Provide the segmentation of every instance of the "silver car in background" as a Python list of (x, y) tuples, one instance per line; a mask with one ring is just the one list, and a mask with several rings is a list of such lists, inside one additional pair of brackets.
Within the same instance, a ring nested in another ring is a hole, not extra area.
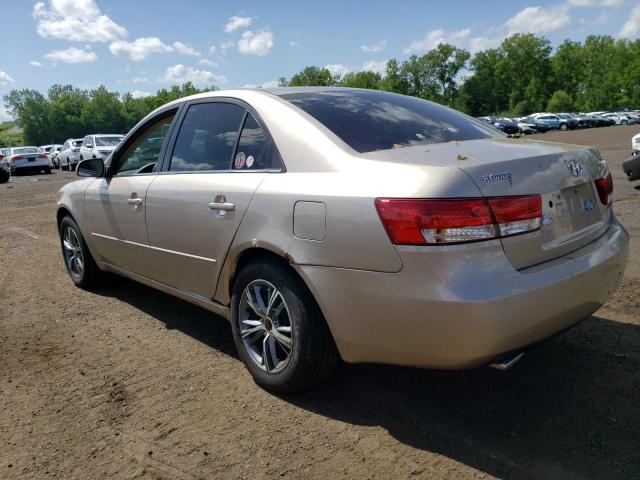
[(60, 189), (57, 216), (64, 262), (71, 278), (78, 287), (90, 288), (102, 279), (102, 271), (114, 272), (193, 303), (229, 319), (239, 354), (258, 384), (273, 391), (294, 391), (314, 385), (327, 376), (338, 359), (353, 363), (370, 362), (445, 369), (463, 369), (491, 362), (504, 369), (516, 361), (527, 346), (568, 328), (595, 312), (617, 288), (626, 265), (628, 236), (612, 212), (612, 178), (603, 156), (594, 148), (507, 138), (504, 134), (456, 111), (416, 98), (379, 91), (320, 87), (208, 92), (172, 102), (149, 114), (130, 132), (105, 163), (100, 159), (82, 161), (76, 172), (84, 178)]
[(49, 175), (51, 172), (51, 164), (48, 156), (40, 147), (34, 146), (26, 146), (24, 147), (13, 147), (6, 149), (5, 157), (11, 170), (11, 174), (28, 171), (37, 172), (43, 171)]

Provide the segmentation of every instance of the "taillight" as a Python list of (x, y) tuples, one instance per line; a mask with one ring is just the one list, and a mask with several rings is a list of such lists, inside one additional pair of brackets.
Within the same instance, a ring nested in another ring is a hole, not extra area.
[(595, 180), (595, 183), (601, 203), (604, 205), (608, 205), (611, 200), (611, 196), (613, 192), (613, 180), (610, 172), (603, 178)]
[(538, 194), (530, 196), (498, 197), (484, 199), (421, 199), (379, 198), (374, 201), (380, 217), (392, 242), (398, 245), (432, 245), (465, 243), (492, 239), (532, 232), (540, 228), (542, 215), (541, 198)]
[(48, 160), (48, 156), (46, 155), (39, 155), (38, 158)]
[(21, 156), (13, 156), (11, 159), (12, 162), (15, 162), (19, 160), (21, 160), (24, 158)]

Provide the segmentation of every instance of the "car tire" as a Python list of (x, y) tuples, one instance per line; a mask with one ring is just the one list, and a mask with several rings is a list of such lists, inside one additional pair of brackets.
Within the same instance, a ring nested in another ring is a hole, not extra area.
[[(318, 384), (330, 374), (339, 358), (331, 333), (317, 304), (304, 284), (291, 270), (275, 261), (265, 261), (248, 264), (239, 272), (234, 282), (231, 304), (232, 327), (235, 344), (240, 356), (256, 383), (266, 390), (279, 393), (290, 393), (306, 389)], [(275, 300), (271, 302), (271, 309), (268, 309), (268, 298), (272, 293)], [(248, 329), (254, 332), (247, 334)]]
[(563, 131), (567, 131), (568, 127), (566, 123), (564, 123), (560, 125), (560, 130)]
[(619, 123), (622, 125), (628, 125), (628, 121), (624, 120), (623, 120)]
[(51, 167), (47, 167), (44, 169), (45, 173), (46, 174), (51, 174)]
[[(65, 266), (70, 277), (76, 286), (83, 289), (89, 289), (96, 286), (101, 282), (103, 275), (101, 271), (97, 266), (90, 252), (78, 225), (70, 216), (65, 216), (61, 222), (59, 231), (61, 247)], [(79, 254), (80, 265), (72, 258), (77, 258)]]
[(3, 169), (0, 169), (0, 184), (9, 182), (10, 177), (10, 171), (7, 171)]

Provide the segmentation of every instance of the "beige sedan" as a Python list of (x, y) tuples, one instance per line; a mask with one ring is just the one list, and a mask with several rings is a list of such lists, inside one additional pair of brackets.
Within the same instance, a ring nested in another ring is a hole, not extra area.
[(174, 101), (149, 114), (124, 139), (105, 163), (100, 159), (82, 161), (76, 173), (84, 178), (60, 189), (57, 216), (65, 265), (74, 283), (83, 289), (97, 285), (103, 271), (118, 273), (198, 305), (230, 320), (238, 352), (258, 384), (275, 391), (294, 391), (314, 385), (328, 375), (338, 359), (446, 369), (462, 369), (489, 363), (504, 369), (519, 359), (526, 347), (575, 324), (597, 310), (617, 288), (626, 264), (628, 235), (612, 213), (612, 179), (601, 153), (592, 148), (508, 138), (490, 127), (450, 109), (423, 100), (379, 91), (327, 88), (292, 88), (288, 89), (215, 91)]

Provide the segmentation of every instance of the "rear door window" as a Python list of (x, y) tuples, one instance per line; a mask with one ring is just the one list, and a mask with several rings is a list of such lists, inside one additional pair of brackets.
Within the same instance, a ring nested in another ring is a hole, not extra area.
[(279, 168), (281, 165), (279, 156), (272, 141), (253, 116), (248, 112), (239, 139), (232, 167), (235, 170), (257, 170)]
[(177, 136), (171, 159), (169, 170), (175, 172), (208, 171), (227, 170), (231, 168), (233, 154), (241, 124), (244, 117), (244, 109), (235, 104), (219, 102), (209, 102), (191, 105), (187, 111)]

